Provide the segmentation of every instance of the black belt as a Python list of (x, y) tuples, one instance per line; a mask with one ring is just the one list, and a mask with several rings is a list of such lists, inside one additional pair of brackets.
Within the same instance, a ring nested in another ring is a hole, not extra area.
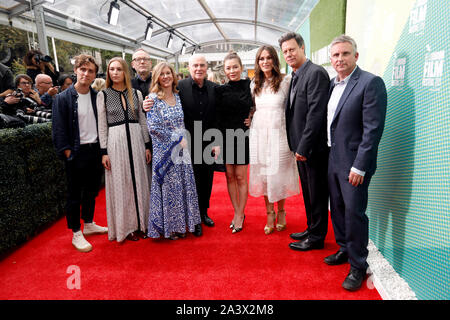
[(95, 148), (99, 147), (99, 143), (97, 142), (94, 143), (80, 144), (80, 148)]

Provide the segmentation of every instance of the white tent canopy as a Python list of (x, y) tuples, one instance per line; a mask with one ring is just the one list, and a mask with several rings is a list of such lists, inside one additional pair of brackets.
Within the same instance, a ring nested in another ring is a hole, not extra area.
[[(122, 52), (131, 52), (140, 46), (149, 51), (152, 56), (164, 59), (169, 59), (180, 54), (184, 43), (188, 54), (195, 48), (219, 44), (244, 44), (258, 46), (262, 44), (278, 45), (277, 41), (281, 34), (288, 31), (295, 31), (300, 27), (319, 0), (147, 0), (35, 0), (0, 0), (0, 23), (52, 37), (94, 47)], [(111, 5), (120, 9), (117, 25), (111, 25), (108, 21)], [(146, 29), (150, 20), (153, 28), (152, 36), (149, 40), (145, 39)], [(171, 47), (167, 48), (168, 38), (172, 34), (173, 42)]]

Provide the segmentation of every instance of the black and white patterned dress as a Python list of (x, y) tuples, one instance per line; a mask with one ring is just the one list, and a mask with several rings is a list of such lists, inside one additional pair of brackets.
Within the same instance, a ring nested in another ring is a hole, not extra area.
[[(127, 91), (118, 91), (110, 87), (97, 94), (98, 125), (101, 152), (109, 156), (111, 164), (111, 170), (105, 170), (106, 202), (108, 229), (108, 236), (109, 240), (123, 241), (128, 234), (139, 229), (145, 232), (147, 227), (149, 211), (150, 175), (150, 166), (146, 164), (145, 149), (150, 147), (145, 115), (142, 110), (142, 96), (140, 92), (133, 89), (134, 111), (130, 106)], [(125, 110), (122, 101), (122, 95), (127, 103)]]

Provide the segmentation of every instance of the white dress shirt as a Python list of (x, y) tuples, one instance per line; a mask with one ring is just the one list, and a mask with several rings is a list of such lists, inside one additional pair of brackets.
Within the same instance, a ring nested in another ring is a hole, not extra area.
[[(329, 147), (331, 147), (331, 124), (334, 118), (337, 107), (341, 98), (350, 79), (352, 75), (357, 68), (355, 67), (351, 74), (342, 80), (338, 79), (339, 76), (336, 76), (334, 80), (334, 87), (331, 95), (329, 100), (327, 110), (328, 110), (327, 117), (327, 142)], [(352, 166), (351, 170), (359, 175), (364, 176), (365, 172), (353, 167)]]

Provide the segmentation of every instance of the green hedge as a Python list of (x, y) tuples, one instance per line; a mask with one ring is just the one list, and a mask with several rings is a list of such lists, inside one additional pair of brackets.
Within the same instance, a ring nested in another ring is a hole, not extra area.
[(44, 227), (64, 214), (66, 187), (66, 179), (63, 164), (56, 156), (51, 139), (51, 123), (31, 125), (20, 129), (0, 129), (0, 197), (1, 201), (0, 210), (0, 256), (28, 239)]

